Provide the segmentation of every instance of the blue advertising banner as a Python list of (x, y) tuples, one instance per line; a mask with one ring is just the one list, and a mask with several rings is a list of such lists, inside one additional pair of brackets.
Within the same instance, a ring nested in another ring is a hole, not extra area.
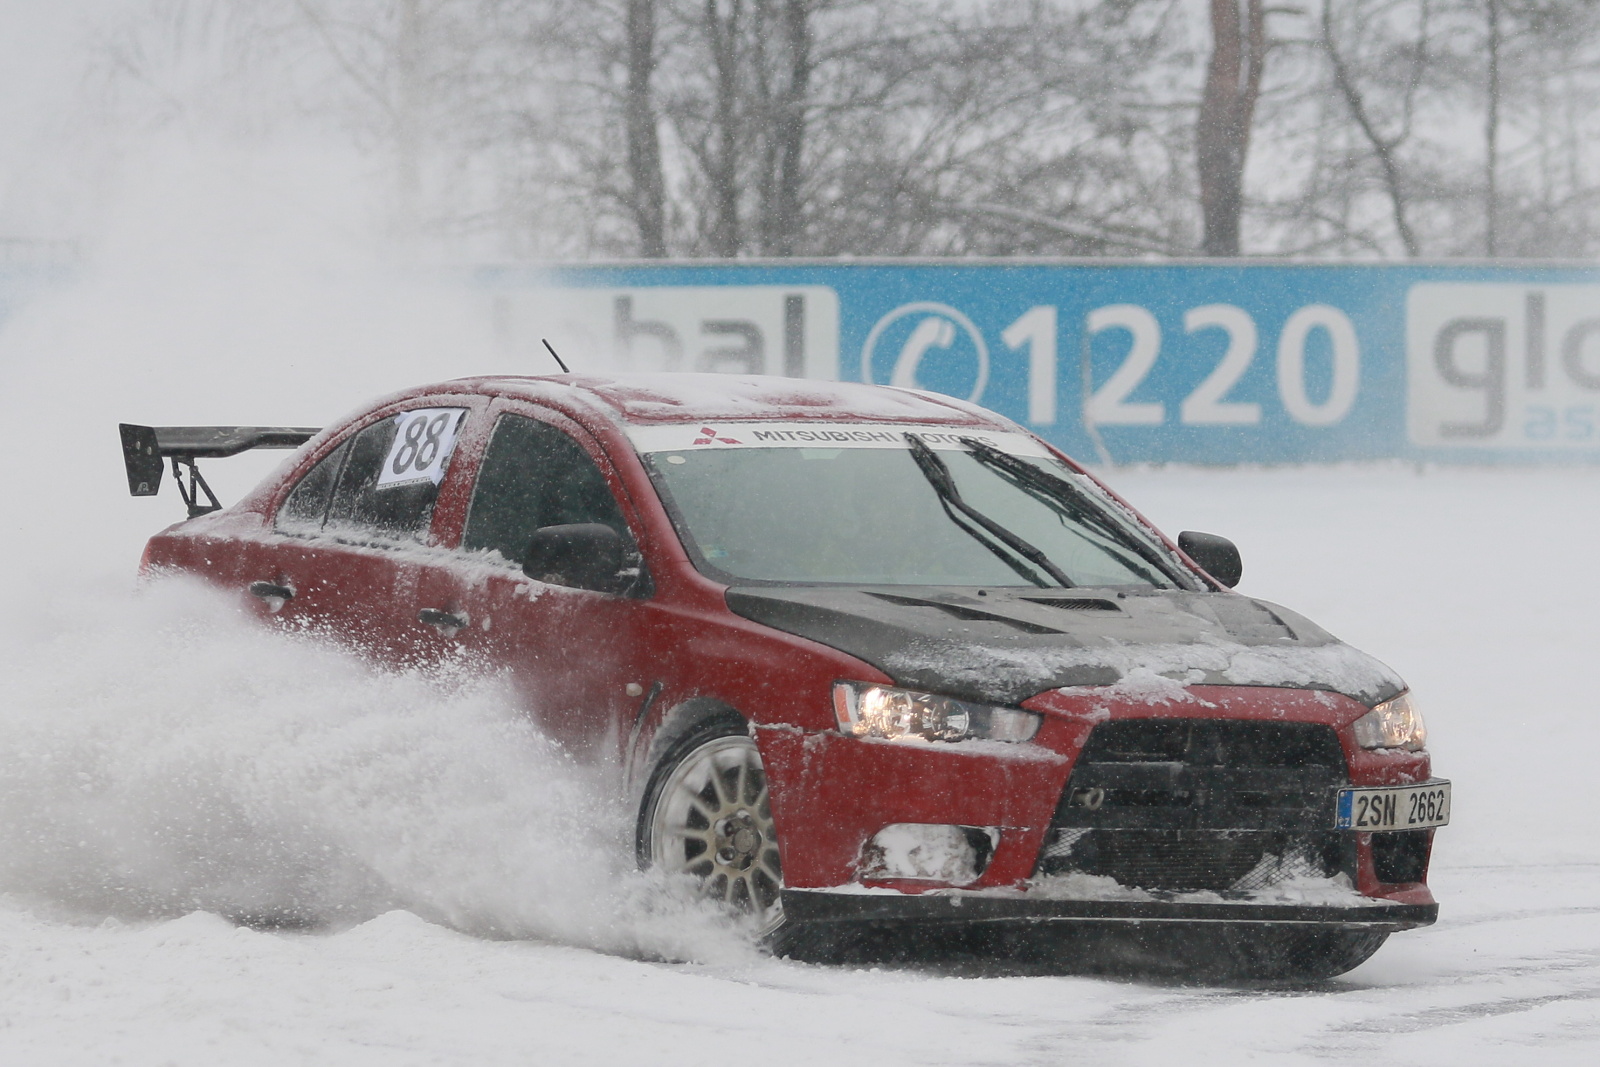
[(1577, 266), (1195, 263), (829, 262), (482, 268), (473, 281), (493, 295), (498, 328), (519, 347), (548, 334), (575, 353), (601, 351), (613, 366), (785, 374), (919, 387), (975, 401), (1027, 425), (1071, 454), (1092, 462), (1285, 463), (1401, 458), (1455, 463), (1600, 458), (1600, 269)]

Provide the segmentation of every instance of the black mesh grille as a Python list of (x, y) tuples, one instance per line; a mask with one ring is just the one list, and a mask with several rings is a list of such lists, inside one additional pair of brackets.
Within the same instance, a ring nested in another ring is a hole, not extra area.
[(1277, 768), (1317, 766), (1345, 773), (1345, 759), (1333, 728), (1316, 723), (1207, 720), (1203, 719), (1135, 719), (1101, 724), (1093, 731), (1081, 757), (1086, 762), (1130, 762), (1179, 761), (1196, 765)]
[(1333, 876), (1343, 868), (1342, 840), (1333, 832), (1302, 835), (1253, 831), (1169, 830), (1105, 830), (1057, 829), (1042, 855), (1038, 872), (1043, 875), (1077, 873), (1111, 877), (1124, 886), (1175, 891), (1207, 890), (1243, 892), (1267, 888), (1288, 878)]
[(1264, 888), (1289, 877), (1327, 876), (1352, 867), (1347, 836), (1332, 832), (1334, 791), (1348, 781), (1344, 755), (1332, 728), (1316, 724), (1156, 719), (1105, 723), (1093, 731), (1059, 804), (1037, 871), (1043, 875), (1077, 872), (1112, 877), (1124, 885), (1167, 890), (1247, 890)]

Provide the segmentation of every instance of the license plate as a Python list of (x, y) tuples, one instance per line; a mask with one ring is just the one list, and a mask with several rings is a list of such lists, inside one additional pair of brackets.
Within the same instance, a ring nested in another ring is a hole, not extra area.
[(1451, 783), (1444, 780), (1434, 780), (1418, 785), (1395, 787), (1369, 787), (1340, 789), (1337, 796), (1335, 828), (1364, 831), (1386, 831), (1444, 826), (1449, 822)]

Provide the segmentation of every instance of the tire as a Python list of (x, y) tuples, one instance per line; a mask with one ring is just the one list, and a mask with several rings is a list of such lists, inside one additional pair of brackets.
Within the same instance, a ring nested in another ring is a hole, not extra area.
[(669, 749), (651, 776), (641, 813), (638, 838), (641, 863), (690, 880), (701, 898), (717, 902), (746, 924), (757, 938), (770, 939), (783, 924), (779, 851), (760, 754), (741, 720), (725, 717), (703, 723)]

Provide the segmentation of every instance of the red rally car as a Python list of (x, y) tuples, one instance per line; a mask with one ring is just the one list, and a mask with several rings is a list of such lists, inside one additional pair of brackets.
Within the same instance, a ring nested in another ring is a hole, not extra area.
[[(1450, 784), (1432, 777), (1422, 722), (1401, 679), (1288, 609), (1232, 592), (1242, 565), (1230, 541), (1194, 532), (1169, 540), (1073, 461), (1006, 419), (950, 397), (892, 388), (725, 375), (480, 377), (418, 388), (381, 400), (328, 429), (122, 426), (131, 492), (154, 495), (169, 461), (192, 516), (149, 541), (145, 571), (189, 573), (238, 592), (267, 619), (326, 629), (381, 660), (411, 665), (465, 653), (512, 675), (540, 727), (580, 756), (616, 765), (637, 808), (637, 854), (744, 914), (763, 934), (794, 938), (805, 930), (1088, 927), (1194, 935), (1195, 943), (1224, 944), (1245, 973), (1304, 976), (1336, 974), (1368, 958), (1391, 932), (1431, 924), (1438, 909), (1425, 882), (1434, 828), (1448, 822)], [(303, 444), (289, 463), (236, 506), (220, 508), (194, 460)]]

